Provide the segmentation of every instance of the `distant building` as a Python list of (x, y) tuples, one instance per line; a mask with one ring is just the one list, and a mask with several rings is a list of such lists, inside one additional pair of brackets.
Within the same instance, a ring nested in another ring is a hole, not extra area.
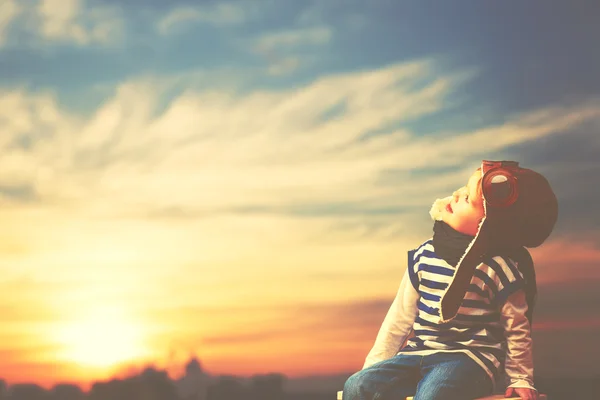
[(204, 372), (200, 363), (195, 357), (187, 363), (185, 370), (185, 375), (177, 381), (176, 385), (179, 395), (182, 400), (208, 400), (208, 389), (210, 381), (209, 375)]

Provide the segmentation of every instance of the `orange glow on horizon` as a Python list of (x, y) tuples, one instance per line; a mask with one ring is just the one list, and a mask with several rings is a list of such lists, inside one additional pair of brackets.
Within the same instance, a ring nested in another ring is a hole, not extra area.
[[(307, 240), (330, 226), (276, 217), (209, 219), (205, 222), (224, 236), (201, 231), (199, 222), (118, 221), (119, 231), (114, 233), (114, 224), (75, 215), (36, 216), (37, 225), (25, 226), (18, 222), (33, 215), (14, 211), (13, 217), (0, 220), (0, 235), (9, 236), (14, 226), (23, 231), (21, 242), (26, 243), (28, 233), (40, 243), (28, 250), (5, 257), (10, 265), (0, 282), (2, 323), (0, 334), (0, 377), (10, 382), (35, 382), (48, 387), (60, 382), (74, 382), (86, 387), (94, 381), (126, 376), (150, 365), (167, 370), (175, 379), (191, 356), (197, 355), (205, 371), (212, 375), (229, 374), (241, 376), (276, 372), (291, 377), (345, 373), (361, 368), (403, 275), (406, 251), (419, 240), (409, 236), (390, 240), (353, 239), (343, 235), (327, 240)], [(595, 268), (600, 255), (592, 245), (556, 240), (532, 251), (540, 285), (582, 279), (564, 267), (572, 261), (589, 266), (591, 278), (598, 276)], [(535, 330), (544, 331), (577, 327), (598, 327), (597, 322), (570, 322), (536, 321)], [(49, 232), (66, 239), (45, 241)], [(268, 226), (259, 238), (255, 226)], [(235, 247), (226, 247), (231, 235), (237, 242)], [(293, 232), (289, 238), (280, 232)]]

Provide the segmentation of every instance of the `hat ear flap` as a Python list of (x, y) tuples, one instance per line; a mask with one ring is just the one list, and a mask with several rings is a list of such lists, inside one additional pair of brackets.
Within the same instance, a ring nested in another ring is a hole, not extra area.
[(440, 318), (442, 323), (448, 322), (456, 316), (468, 289), (476, 268), (482, 261), (486, 252), (489, 228), (486, 222), (486, 217), (484, 217), (480, 225), (479, 231), (467, 249), (464, 255), (458, 262), (454, 276), (448, 288), (441, 299)]

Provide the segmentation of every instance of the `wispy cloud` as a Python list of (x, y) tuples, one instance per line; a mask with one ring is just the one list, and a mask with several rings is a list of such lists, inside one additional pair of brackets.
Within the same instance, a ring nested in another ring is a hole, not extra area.
[(83, 45), (94, 43), (106, 44), (112, 41), (120, 34), (122, 22), (119, 14), (116, 8), (105, 6), (89, 6), (85, 0), (41, 0), (37, 9), (37, 15), (40, 20), (39, 33), (45, 39), (53, 41), (68, 41)]
[(189, 6), (176, 7), (158, 21), (157, 27), (158, 31), (163, 34), (167, 34), (172, 32), (183, 25), (195, 23), (208, 23), (212, 25), (220, 26), (237, 24), (243, 22), (249, 15), (250, 9), (246, 6), (240, 3), (233, 3), (216, 2), (206, 5), (193, 7)]
[(308, 46), (323, 45), (329, 42), (332, 36), (332, 30), (323, 26), (318, 27), (303, 28), (292, 30), (281, 31), (262, 35), (257, 41), (255, 47), (256, 51), (267, 53), (279, 50), (292, 49), (302, 46)]
[(252, 48), (255, 53), (263, 57), (268, 63), (268, 68), (267, 72), (271, 75), (283, 75), (291, 73), (302, 67), (306, 67), (314, 61), (321, 52), (320, 48), (329, 43), (332, 37), (332, 29), (326, 26), (314, 26), (312, 27), (302, 28), (273, 32), (262, 35), (255, 39)]
[[(117, 273), (132, 278), (106, 292), (109, 299), (117, 289), (125, 292), (143, 264), (144, 274), (161, 280), (164, 262), (186, 275), (190, 265), (202, 265), (204, 282), (215, 277), (215, 265), (221, 278), (250, 277), (260, 272), (267, 277), (290, 271), (344, 273), (363, 269), (366, 258), (373, 262), (373, 254), (391, 257), (390, 252), (424, 238), (419, 229), (432, 200), (463, 184), (478, 162), (469, 163), (518, 144), (563, 132), (567, 127), (600, 118), (600, 105), (594, 102), (544, 109), (508, 118), (500, 125), (458, 133), (420, 136), (403, 127), (403, 123), (431, 117), (446, 107), (463, 76), (436, 74), (430, 60), (324, 77), (297, 89), (255, 91), (243, 95), (217, 89), (189, 90), (173, 95), (171, 86), (151, 78), (121, 84), (106, 102), (87, 117), (65, 110), (50, 92), (6, 91), (0, 93), (0, 151), (0, 198), (3, 203), (0, 233), (14, 238), (4, 254), (25, 275), (43, 265), (62, 265), (51, 273), (58, 278), (75, 276), (88, 281), (92, 272), (108, 278)], [(251, 297), (253, 302), (286, 301), (296, 296), (303, 281), (298, 275), (293, 286), (264, 288), (258, 296), (255, 289), (242, 284), (236, 286), (238, 299)], [(197, 285), (187, 294), (178, 288), (179, 300), (226, 299), (231, 295), (215, 284), (198, 295)], [(340, 295), (329, 293), (328, 282), (311, 285), (311, 295), (320, 300)], [(338, 246), (354, 242), (354, 248), (344, 250), (348, 259), (340, 265)], [(439, 167), (436, 175), (414, 175), (407, 172)], [(36, 225), (22, 225), (19, 221), (35, 219)], [(205, 250), (200, 258), (197, 249), (200, 242)], [(239, 272), (240, 258), (247, 268)], [(118, 221), (119, 233), (110, 229)], [(273, 246), (283, 253), (275, 257)], [(235, 236), (235, 252), (230, 250)]]
[(293, 72), (297, 70), (302, 66), (307, 65), (309, 60), (306, 57), (302, 58), (299, 56), (288, 56), (283, 58), (269, 57), (265, 57), (270, 61), (268, 67), (267, 72), (269, 75), (278, 76), (285, 75)]
[(0, 3), (0, 47), (4, 45), (6, 41), (6, 37), (8, 29), (15, 19), (20, 13), (22, 9), (18, 4), (16, 0), (5, 0)]
[(531, 252), (533, 258), (538, 272), (538, 285), (550, 285), (562, 283), (576, 283), (600, 279), (600, 270), (598, 266), (600, 263), (600, 251), (593, 243), (591, 238), (583, 239), (571, 233), (570, 238), (560, 238), (550, 240), (540, 248), (532, 249)]
[(335, 23), (336, 26), (344, 29), (357, 30), (364, 28), (369, 23), (370, 19), (367, 15), (372, 9), (376, 9), (381, 6), (380, 2), (372, 1), (370, 9), (365, 9), (364, 4), (359, 1), (351, 0), (341, 1), (332, 0), (328, 1), (318, 1), (308, 5), (297, 17), (297, 22), (302, 25), (307, 26), (312, 26), (327, 23)]
[[(430, 115), (444, 108), (448, 97), (457, 84), (456, 76), (432, 76), (427, 62), (395, 65), (381, 69), (322, 78), (303, 88), (283, 91), (258, 92), (242, 97), (219, 91), (185, 92), (168, 103), (163, 113), (155, 114), (161, 103), (160, 88), (150, 81), (124, 84), (90, 119), (83, 120), (62, 110), (51, 95), (10, 92), (2, 94), (3, 114), (13, 116), (4, 122), (3, 146), (6, 152), (0, 163), (3, 185), (31, 185), (41, 199), (67, 199), (91, 206), (112, 203), (118, 209), (140, 209), (140, 203), (149, 209), (176, 207), (198, 210), (219, 210), (251, 206), (272, 206), (348, 201), (376, 202), (380, 207), (397, 205), (398, 189), (377, 185), (378, 176), (388, 170), (405, 170), (435, 166), (455, 166), (472, 157), (500, 151), (507, 147), (563, 131), (568, 127), (600, 116), (600, 106), (596, 102), (544, 109), (512, 118), (499, 125), (453, 135), (418, 137), (398, 125)], [(430, 201), (431, 190), (418, 199), (403, 204), (412, 206), (418, 201)], [(418, 193), (420, 189), (404, 188), (403, 192)], [(25, 139), (31, 146), (17, 145)], [(428, 84), (415, 86), (417, 79)], [(382, 134), (365, 136), (377, 130)]]

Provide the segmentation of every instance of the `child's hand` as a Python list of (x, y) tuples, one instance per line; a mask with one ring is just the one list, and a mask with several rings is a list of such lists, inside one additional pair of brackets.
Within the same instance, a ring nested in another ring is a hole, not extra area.
[(526, 400), (538, 400), (538, 393), (536, 390), (525, 388), (507, 388), (507, 389), (505, 393), (505, 397), (514, 397), (515, 395), (520, 397), (521, 399)]

